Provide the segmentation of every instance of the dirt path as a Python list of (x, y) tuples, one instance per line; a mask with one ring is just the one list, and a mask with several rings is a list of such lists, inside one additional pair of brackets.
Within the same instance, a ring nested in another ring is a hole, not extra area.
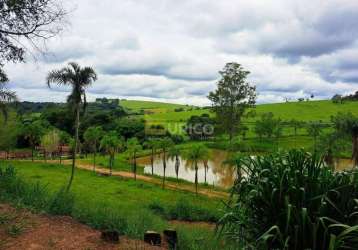
[[(195, 188), (193, 185), (182, 183), (175, 183), (168, 181), (166, 181), (165, 185), (166, 189), (187, 191), (195, 193)], [(229, 198), (229, 193), (221, 191), (217, 191), (210, 189), (199, 187), (198, 189), (198, 193), (209, 197), (218, 198)], [(162, 185), (162, 181), (159, 179), (144, 175), (138, 175), (135, 177), (139, 180), (151, 183), (158, 185)], [(134, 174), (129, 172), (123, 171), (119, 171), (113, 170), (111, 175), (115, 176), (127, 178), (134, 178)], [(76, 167), (84, 170), (93, 171), (93, 164), (86, 164), (77, 162)], [(109, 175), (109, 169), (103, 168), (96, 166), (96, 172), (100, 174)], [(71, 160), (64, 160), (62, 163), (66, 166), (71, 165)], [(59, 164), (58, 160), (48, 160), (47, 163)], [(36, 162), (44, 162), (39, 160)]]
[(164, 247), (155, 247), (138, 240), (130, 239), (124, 236), (120, 237), (120, 242), (116, 244), (103, 241), (100, 237), (100, 232), (78, 222), (70, 217), (41, 215), (33, 214), (26, 210), (15, 209), (7, 204), (0, 204), (0, 249), (13, 250), (44, 250), (51, 249), (62, 250), (89, 249), (110, 250), (114, 249), (127, 250), (135, 249), (160, 250), (167, 249)]

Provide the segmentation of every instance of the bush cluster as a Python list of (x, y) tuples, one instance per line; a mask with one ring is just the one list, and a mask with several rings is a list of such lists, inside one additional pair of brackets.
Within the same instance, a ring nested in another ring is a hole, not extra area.
[(336, 172), (331, 168), (325, 165), (320, 155), (312, 155), (303, 151), (294, 150), (289, 152), (281, 152), (271, 155), (252, 158), (237, 158), (236, 163), (238, 167), (238, 178), (233, 189), (233, 198), (228, 206), (228, 210), (226, 214), (220, 221), (222, 232), (227, 236), (255, 249), (358, 249), (358, 171), (354, 170), (346, 172)]

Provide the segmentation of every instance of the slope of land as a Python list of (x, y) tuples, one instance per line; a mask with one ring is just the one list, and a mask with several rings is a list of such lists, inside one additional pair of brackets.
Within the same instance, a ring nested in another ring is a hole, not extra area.
[[(293, 119), (301, 121), (318, 121), (329, 122), (332, 116), (336, 115), (339, 112), (350, 112), (355, 115), (358, 115), (358, 102), (346, 102), (342, 104), (336, 104), (329, 100), (324, 100), (322, 101), (309, 101), (284, 103), (266, 104), (262, 104), (258, 105), (253, 109), (256, 114), (254, 117), (244, 118), (242, 123), (246, 123), (249, 127), (253, 126), (253, 122), (261, 117), (262, 114), (272, 112), (276, 118), (279, 118), (284, 121), (289, 121)], [(139, 101), (126, 101), (125, 105), (134, 107), (137, 109), (144, 109), (147, 107), (151, 107), (154, 109), (147, 109), (151, 112), (144, 112), (143, 118), (151, 125), (161, 124), (173, 134), (184, 134), (182, 127), (191, 116), (195, 115), (199, 116), (203, 114), (208, 114), (211, 116), (215, 116), (208, 109), (188, 106), (180, 106), (184, 110), (175, 111), (174, 108), (176, 104), (171, 104), (150, 102), (150, 106), (148, 103)], [(250, 132), (249, 135), (253, 133)]]
[(189, 105), (185, 105), (169, 103), (159, 102), (148, 101), (130, 100), (121, 100), (119, 104), (125, 108), (129, 109), (133, 111), (148, 110), (155, 112), (162, 112), (173, 111), (176, 109), (181, 108), (185, 109), (189, 108)]
[[(351, 112), (356, 115), (358, 115), (358, 102), (348, 102), (341, 104), (335, 104), (327, 99), (322, 101), (296, 102), (283, 103), (267, 104), (263, 104), (257, 105), (255, 109), (256, 113), (256, 117), (247, 120), (253, 120), (259, 118), (261, 114), (271, 112), (277, 117), (281, 118), (283, 120), (288, 120), (295, 119), (305, 121), (329, 121), (331, 116), (335, 115), (339, 112)], [(171, 112), (148, 114), (145, 118), (151, 121), (183, 122), (189, 118), (193, 115), (200, 115), (204, 113), (211, 113), (206, 109), (197, 109), (193, 109), (180, 112)]]

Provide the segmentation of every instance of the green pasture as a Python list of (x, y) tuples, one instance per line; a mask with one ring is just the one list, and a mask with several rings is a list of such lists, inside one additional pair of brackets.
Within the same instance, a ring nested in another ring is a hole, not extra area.
[[(142, 239), (145, 230), (155, 230), (160, 232), (166, 228), (177, 228), (182, 249), (216, 249), (222, 242), (216, 240), (213, 229), (207, 228), (193, 224), (189, 226), (173, 224), (169, 221), (174, 219), (179, 220), (213, 222), (217, 221), (222, 214), (223, 204), (220, 200), (182, 191), (164, 190), (159, 186), (141, 181), (116, 177), (107, 177), (99, 176), (89, 171), (77, 169), (71, 190), (74, 196), (74, 207), (70, 216), (96, 228), (109, 227), (120, 228), (121, 232), (131, 237)], [(71, 168), (61, 165), (13, 161), (15, 162), (0, 162), (0, 166), (14, 165), (19, 177), (27, 183), (36, 183), (47, 190), (41, 193), (55, 194), (67, 183)], [(13, 201), (19, 204), (23, 201), (35, 206), (38, 199), (38, 190), (43, 189), (34, 184), (33, 188), (27, 187), (23, 197), (11, 197)], [(118, 224), (111, 224), (112, 219), (116, 222)], [(202, 238), (206, 238), (205, 242), (201, 242)], [(10, 188), (19, 189), (15, 186)], [(34, 201), (32, 197), (37, 197)], [(233, 249), (228, 247), (223, 249)], [(36, 192), (36, 196), (32, 191)]]

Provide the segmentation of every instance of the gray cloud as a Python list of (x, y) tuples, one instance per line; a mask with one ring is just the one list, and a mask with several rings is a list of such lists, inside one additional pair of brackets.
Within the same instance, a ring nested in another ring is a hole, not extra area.
[[(147, 0), (141, 1), (128, 0), (118, 1), (105, 0), (98, 2), (79, 0), (75, 11), (69, 17), (72, 26), (60, 36), (48, 42), (49, 55), (37, 61), (28, 60), (27, 64), (7, 65), (6, 70), (11, 78), (10, 87), (16, 90), (23, 100), (64, 100), (68, 89), (58, 88), (48, 90), (45, 84), (45, 77), (49, 70), (61, 67), (70, 61), (76, 61), (83, 65), (93, 66), (99, 74), (99, 80), (88, 90), (90, 99), (101, 96), (139, 98), (195, 104), (208, 104), (207, 93), (214, 89), (219, 70), (228, 62), (236, 61), (252, 72), (248, 80), (256, 85), (259, 92), (259, 102), (282, 101), (286, 98), (300, 98), (313, 93), (319, 98), (329, 97), (337, 92), (342, 94), (355, 91), (358, 75), (357, 64), (358, 52), (358, 31), (356, 27), (358, 23), (358, 2), (354, 0), (279, 0), (261, 1), (230, 0), (214, 1), (189, 0), (177, 1), (166, 0), (155, 2)], [(65, 3), (72, 4), (71, 0), (65, 0)]]

